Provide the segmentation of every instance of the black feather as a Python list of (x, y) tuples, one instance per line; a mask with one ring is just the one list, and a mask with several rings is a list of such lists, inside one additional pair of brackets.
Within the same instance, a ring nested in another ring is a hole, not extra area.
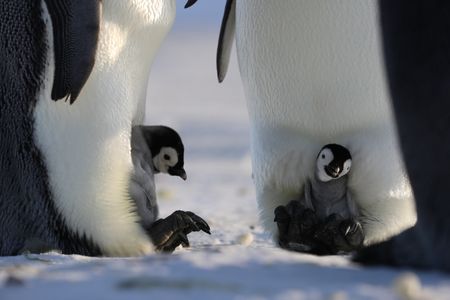
[(233, 42), (234, 38), (235, 30), (235, 0), (227, 0), (222, 21), (218, 44), (216, 59), (216, 64), (218, 80), (219, 82), (223, 81), (226, 75), (227, 70)]
[(71, 104), (75, 101), (88, 78), (94, 66), (97, 46), (100, 22), (100, 0), (45, 0), (52, 21), (54, 41), (55, 70), (53, 86), (51, 96), (53, 100), (65, 99), (69, 99)]

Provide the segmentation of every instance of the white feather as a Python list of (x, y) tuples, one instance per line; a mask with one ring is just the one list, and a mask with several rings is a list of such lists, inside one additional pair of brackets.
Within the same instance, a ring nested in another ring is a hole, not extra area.
[[(175, 166), (178, 162), (178, 156), (177, 152), (174, 148), (170, 147), (162, 147), (159, 153), (154, 156), (153, 159), (153, 164), (155, 168), (159, 171), (163, 173), (168, 173), (169, 168)], [(168, 160), (165, 158), (166, 154), (169, 158)]]
[(383, 70), (376, 6), (376, 1), (270, 0), (262, 2), (258, 0), (237, 1), (236, 8), (236, 39), (238, 59), (251, 121), (253, 171), (262, 222), (275, 237), (277, 231), (274, 220), (274, 208), (296, 198), (302, 190), (306, 178), (312, 176), (317, 153), (326, 143), (338, 143), (348, 148), (354, 158), (349, 183), (353, 198), (361, 210), (369, 215), (364, 224), (367, 244), (387, 238), (413, 225), (416, 220), (414, 202), (409, 182), (405, 175), (396, 139), (393, 120)]
[[(102, 5), (102, 17), (96, 63), (89, 79), (73, 105), (63, 101), (54, 102), (50, 98), (54, 68), (53, 48), (49, 51), (45, 85), (39, 95), (34, 114), (35, 120), (35, 140), (43, 154), (49, 175), (50, 184), (56, 206), (71, 230), (92, 239), (106, 255), (124, 256), (145, 254), (152, 250), (150, 240), (140, 226), (129, 195), (129, 184), (132, 167), (130, 152), (130, 137), (132, 124), (142, 124), (145, 108), (146, 89), (151, 63), (162, 40), (172, 25), (175, 12), (175, 1), (157, 0), (103, 0)], [(43, 4), (49, 45), (53, 45), (51, 22), (45, 5)]]

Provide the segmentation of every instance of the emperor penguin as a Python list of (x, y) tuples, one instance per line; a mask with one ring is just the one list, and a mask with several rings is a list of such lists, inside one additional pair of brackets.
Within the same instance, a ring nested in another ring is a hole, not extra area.
[(0, 103), (0, 255), (16, 255), (29, 240), (38, 240), (65, 253), (75, 253), (88, 255), (131, 256), (149, 253), (153, 248), (151, 239), (141, 224), (129, 191), (130, 175), (133, 171), (130, 140), (132, 126), (143, 122), (147, 83), (150, 67), (156, 52), (172, 24), (175, 16), (175, 0), (2, 0), (0, 38)]
[[(224, 80), (231, 51), (232, 43), (236, 41), (237, 56), (250, 119), (251, 147), (253, 175), (261, 221), (266, 230), (277, 240), (278, 232), (274, 217), (274, 209), (301, 195), (307, 178), (311, 178), (316, 155), (323, 145), (332, 141), (346, 146), (352, 154), (352, 171), (348, 179), (348, 187), (361, 214), (358, 221), (362, 224), (365, 235), (364, 245), (369, 245), (386, 239), (414, 225), (416, 221), (416, 212), (410, 182), (406, 174), (398, 144), (393, 116), (383, 66), (378, 17), (378, 7), (376, 1), (275, 0), (227, 0), (219, 40), (217, 63), (219, 81)], [(196, 1), (188, 1), (189, 6)]]
[(450, 180), (450, 54), (450, 3), (446, 1), (398, 1), (380, 0), (380, 17), (383, 33), (383, 45), (387, 72), (403, 155), (415, 195), (418, 217), (417, 225), (401, 234), (383, 243), (365, 249), (358, 253), (356, 260), (368, 264), (384, 264), (394, 266), (434, 269), (450, 272), (450, 221), (449, 214), (450, 206), (448, 189)]

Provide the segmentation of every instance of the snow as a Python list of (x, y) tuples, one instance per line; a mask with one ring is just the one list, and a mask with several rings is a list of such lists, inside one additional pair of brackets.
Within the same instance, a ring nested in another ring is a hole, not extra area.
[(220, 16), (216, 23), (190, 30), (180, 30), (185, 23), (177, 24), (158, 56), (150, 77), (147, 113), (147, 124), (163, 124), (173, 127), (180, 133), (185, 145), (185, 166), (188, 176), (187, 182), (160, 174), (157, 181), (160, 209), (163, 217), (178, 209), (190, 210), (205, 218), (212, 228), (211, 236), (201, 233), (190, 233), (191, 249), (179, 248), (171, 255), (157, 254), (136, 258), (94, 258), (53, 253), (0, 258), (0, 299), (48, 299), (52, 298), (77, 299), (216, 299), (450, 299), (450, 278), (446, 274), (384, 268), (368, 268), (354, 264), (347, 257), (337, 256), (319, 257), (289, 252), (276, 248), (258, 224), (255, 194), (252, 184), (249, 145), (249, 130), (246, 106), (234, 56), (225, 83), (217, 84), (215, 70), (215, 50)]

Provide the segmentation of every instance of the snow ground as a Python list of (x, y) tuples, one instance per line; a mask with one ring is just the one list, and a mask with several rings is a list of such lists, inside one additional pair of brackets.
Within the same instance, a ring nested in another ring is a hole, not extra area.
[[(179, 249), (172, 255), (156, 254), (139, 258), (92, 258), (74, 255), (66, 256), (55, 253), (0, 258), (0, 300), (15, 299), (48, 299), (52, 298), (75, 299), (265, 299), (450, 299), (450, 279), (447, 275), (431, 272), (408, 272), (384, 268), (365, 268), (352, 263), (345, 257), (318, 257), (287, 252), (276, 248), (258, 225), (255, 195), (252, 184), (249, 151), (249, 132), (246, 108), (235, 58), (224, 85), (216, 84), (214, 56), (217, 33), (203, 30), (189, 33), (175, 30), (163, 46), (152, 71), (147, 112), (147, 124), (167, 124), (180, 132), (186, 146), (185, 165), (188, 175), (187, 182), (160, 174), (157, 185), (162, 217), (177, 209), (190, 210), (205, 218), (211, 226), (212, 235), (194, 233), (190, 235), (191, 249)], [(415, 297), (405, 298), (411, 292)], [(394, 284), (399, 278), (403, 283)], [(398, 289), (407, 290), (399, 294)], [(415, 280), (420, 280), (420, 287)]]

